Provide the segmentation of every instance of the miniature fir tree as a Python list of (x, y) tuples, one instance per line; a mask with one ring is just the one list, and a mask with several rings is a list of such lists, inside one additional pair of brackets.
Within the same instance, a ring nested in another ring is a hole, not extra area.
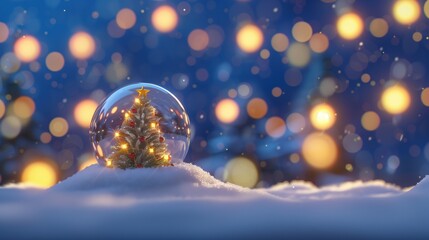
[(122, 125), (115, 133), (115, 143), (112, 147), (113, 152), (108, 158), (107, 166), (124, 169), (129, 168), (143, 168), (150, 167), (171, 166), (171, 156), (167, 148), (167, 145), (159, 126), (160, 117), (156, 116), (156, 110), (152, 105), (147, 95), (150, 90), (142, 88), (137, 90), (138, 94), (131, 108), (124, 113), (124, 119)]

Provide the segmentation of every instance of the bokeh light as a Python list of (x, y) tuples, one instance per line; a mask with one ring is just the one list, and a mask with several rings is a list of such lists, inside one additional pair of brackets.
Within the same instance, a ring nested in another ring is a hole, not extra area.
[(413, 23), (419, 19), (421, 10), (418, 2), (414, 0), (396, 0), (393, 6), (393, 15), (396, 21), (400, 23), (401, 24), (408, 25)]
[(2, 136), (8, 139), (12, 139), (16, 138), (21, 131), (22, 129), (22, 125), (20, 119), (12, 115), (10, 116), (6, 116), (2, 121), (0, 124), (0, 129)]
[(312, 133), (306, 137), (302, 145), (302, 154), (306, 162), (311, 166), (318, 169), (326, 169), (330, 167), (335, 163), (337, 159), (338, 151), (337, 146), (332, 138), (328, 135), (323, 133), (316, 132)]
[(311, 38), (309, 43), (311, 50), (317, 53), (322, 53), (326, 51), (328, 49), (329, 45), (329, 40), (327, 36), (325, 34), (321, 33), (315, 33)]
[(289, 45), (289, 40), (287, 36), (285, 34), (281, 33), (277, 33), (272, 37), (271, 42), (271, 44), (273, 49), (278, 52), (282, 52), (286, 51), (286, 50)]
[(262, 32), (259, 27), (253, 24), (246, 24), (239, 29), (236, 36), (236, 40), (237, 44), (241, 50), (247, 53), (252, 53), (258, 51), (261, 47), (263, 43), (264, 39), (263, 33)]
[(49, 125), (49, 129), (51, 134), (56, 137), (61, 137), (68, 133), (68, 125), (67, 121), (63, 118), (59, 117), (55, 117), (57, 118), (52, 119)]
[(289, 62), (292, 66), (298, 67), (302, 67), (306, 66), (309, 62), (311, 58), (311, 52), (309, 48), (306, 44), (296, 42), (291, 44), (287, 51), (286, 55)]
[(292, 35), (296, 41), (301, 42), (305, 42), (309, 41), (313, 33), (313, 31), (311, 25), (306, 22), (302, 21), (295, 23), (292, 29)]
[(85, 32), (77, 32), (70, 38), (69, 43), (69, 49), (71, 53), (75, 58), (83, 60), (88, 58), (92, 56), (94, 54), (95, 50), (95, 42), (92, 36), (89, 34)]
[(218, 120), (222, 122), (223, 123), (231, 123), (235, 121), (239, 115), (240, 111), (238, 104), (233, 100), (231, 99), (223, 99), (217, 103), (215, 110), (215, 114)]
[(52, 161), (43, 159), (39, 160), (35, 160), (30, 163), (26, 165), (21, 175), (21, 182), (27, 184), (42, 188), (48, 188), (54, 185), (58, 181), (58, 177), (57, 168)]
[(376, 18), (372, 20), (369, 27), (371, 34), (375, 37), (379, 38), (384, 37), (387, 33), (389, 29), (389, 26), (386, 20), (382, 18)]
[[(420, 100), (421, 98), (421, 101), (423, 104), (424, 105), (428, 107), (429, 107), (429, 88), (425, 88), (421, 93)], [(0, 118), (1, 116), (1, 106), (0, 108)]]
[(360, 16), (355, 13), (351, 12), (350, 12), (340, 16), (337, 22), (337, 30), (340, 36), (345, 39), (347, 40), (351, 40), (355, 39), (360, 36), (363, 31), (364, 25), (363, 21)]
[(97, 160), (96, 159), (92, 153), (85, 153), (80, 156), (78, 160), (79, 164), (79, 171), (81, 171), (90, 166), (94, 164), (98, 164)]
[(325, 130), (331, 128), (334, 124), (336, 120), (336, 114), (333, 108), (329, 105), (325, 103), (320, 103), (322, 104), (318, 104), (311, 109), (310, 114), (310, 120), (313, 126), (317, 129), (321, 130)]
[(283, 136), (286, 131), (286, 125), (283, 119), (279, 117), (272, 117), (267, 120), (265, 125), (265, 129), (268, 135), (273, 138), (279, 138)]
[(89, 128), (92, 117), (95, 111), (98, 106), (98, 103), (93, 100), (89, 99), (85, 99), (87, 100), (83, 100), (76, 105), (74, 109), (74, 118), (77, 124), (82, 127), (85, 128)]
[(31, 117), (35, 111), (35, 104), (33, 100), (29, 97), (25, 96), (21, 96), (15, 100), (12, 106), (12, 109), (15, 115), (20, 118), (23, 119), (27, 119)]
[(207, 48), (207, 47), (209, 43), (209, 36), (207, 32), (201, 29), (194, 29), (188, 36), (188, 43), (191, 49), (195, 50), (196, 51), (201, 51)]
[(372, 111), (367, 111), (369, 112), (366, 112), (362, 115), (361, 120), (362, 127), (368, 131), (373, 131), (377, 129), (379, 127), (380, 123), (380, 118), (378, 114), (376, 112)]
[(227, 164), (224, 169), (224, 173), (223, 177), (224, 181), (238, 185), (243, 187), (250, 188), (254, 187), (258, 183), (259, 177), (259, 172), (255, 164), (250, 160), (246, 158), (242, 157), (238, 157), (230, 160)]
[(156, 30), (162, 33), (167, 33), (173, 31), (176, 27), (178, 23), (178, 16), (175, 10), (175, 9), (170, 6), (166, 5), (164, 5), (155, 9), (153, 13), (152, 12), (151, 20), (152, 24)]
[(299, 113), (292, 113), (287, 117), (286, 122), (287, 125), (289, 130), (290, 131), (294, 133), (298, 133), (304, 130), (306, 123), (305, 117)]
[(14, 52), (17, 58), (23, 62), (29, 62), (33, 61), (39, 57), (41, 51), (41, 47), (39, 42), (35, 37), (28, 35), (24, 35), (15, 42), (14, 47)]
[(133, 10), (132, 10), (128, 8), (122, 8), (116, 15), (116, 22), (119, 27), (125, 30), (128, 29), (132, 28), (135, 25), (136, 21), (136, 16)]
[(402, 113), (408, 109), (410, 105), (411, 101), (411, 98), (409, 93), (407, 89), (404, 87), (400, 85), (396, 84), (394, 84), (383, 91), (381, 98), (381, 104), (384, 110), (391, 114), (398, 114)]
[(265, 116), (268, 110), (268, 106), (265, 100), (264, 100), (260, 98), (254, 98), (250, 100), (247, 105), (247, 112), (250, 117), (255, 119), (259, 119)]
[(355, 153), (359, 152), (362, 148), (363, 147), (363, 143), (362, 138), (358, 135), (354, 133), (348, 133), (343, 139), (342, 144), (343, 142), (343, 147), (347, 152), (351, 153)]
[(64, 58), (62, 54), (58, 52), (53, 52), (49, 53), (45, 60), (45, 63), (48, 69), (54, 72), (60, 71), (63, 67), (65, 62)]
[(0, 23), (0, 43), (5, 42), (9, 36), (9, 29), (7, 25), (5, 23), (1, 22)]
[(3, 101), (1, 99), (0, 102), (0, 119), (4, 116), (6, 109), (6, 107)]

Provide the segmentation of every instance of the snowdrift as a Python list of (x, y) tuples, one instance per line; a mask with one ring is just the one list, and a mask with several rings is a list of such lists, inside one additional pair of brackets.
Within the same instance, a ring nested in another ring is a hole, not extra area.
[(13, 188), (0, 188), (0, 236), (5, 239), (69, 238), (74, 239), (81, 238), (85, 239), (100, 238), (106, 239), (153, 238), (197, 239), (206, 238), (328, 238), (396, 238), (419, 239), (429, 238), (429, 179), (425, 179), (408, 192), (380, 181), (344, 183), (340, 185), (318, 188), (306, 182), (282, 183), (268, 189), (258, 189), (252, 190), (221, 182), (197, 166), (184, 163), (173, 167), (126, 170), (104, 168), (94, 165), (76, 174), (48, 190)]

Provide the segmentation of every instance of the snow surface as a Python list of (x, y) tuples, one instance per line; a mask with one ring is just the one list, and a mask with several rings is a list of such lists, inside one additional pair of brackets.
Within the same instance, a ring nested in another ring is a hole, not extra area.
[(323, 238), (358, 239), (362, 238), (417, 239), (429, 239), (429, 176), (410, 190), (406, 191), (381, 181), (345, 183), (340, 185), (318, 188), (306, 182), (282, 183), (267, 189), (256, 189), (252, 190), (221, 182), (200, 168), (191, 164), (182, 163), (173, 167), (128, 170), (110, 169), (94, 165), (80, 172), (47, 190), (12, 186), (0, 188), (0, 239), (134, 239), (173, 238), (178, 239), (261, 238), (265, 239), (278, 238)]

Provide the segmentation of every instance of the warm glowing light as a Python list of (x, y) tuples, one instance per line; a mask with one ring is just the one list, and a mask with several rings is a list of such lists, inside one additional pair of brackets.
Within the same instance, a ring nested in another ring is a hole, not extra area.
[(95, 51), (95, 42), (92, 36), (85, 32), (77, 32), (70, 38), (69, 43), (69, 49), (72, 55), (78, 59), (82, 59), (83, 60), (88, 58), (92, 56)]
[(140, 103), (140, 99), (136, 98), (135, 99), (135, 103)]
[[(420, 97), (422, 102), (425, 106), (429, 107), (429, 88), (425, 88), (422, 92)], [(0, 108), (0, 117), (2, 116), (1, 111), (2, 113), (1, 109), (1, 105)]]
[(90, 99), (86, 99), (78, 103), (74, 109), (74, 118), (77, 124), (81, 126), (81, 127), (88, 128), (90, 125), (92, 117), (98, 105), (95, 101)]
[(209, 44), (209, 36), (207, 32), (201, 29), (195, 29), (188, 35), (188, 39), (187, 40), (190, 47), (192, 49), (196, 51), (201, 51), (205, 49), (206, 49)]
[(370, 24), (370, 31), (372, 35), (379, 38), (383, 37), (387, 34), (389, 27), (387, 21), (382, 18), (377, 18), (373, 20), (372, 20)]
[(321, 133), (316, 132), (311, 134), (306, 137), (302, 145), (302, 154), (306, 162), (311, 166), (318, 169), (326, 169), (333, 165), (337, 158), (338, 152), (337, 147), (333, 139), (327, 134)]
[(121, 147), (123, 149), (127, 149), (128, 148), (127, 144), (122, 144)]
[(238, 118), (240, 111), (238, 104), (233, 100), (231, 99), (223, 99), (216, 105), (215, 112), (217, 119), (223, 123), (231, 123), (235, 121)]
[(6, 109), (4, 102), (1, 100), (0, 101), (0, 119), (3, 117)]
[(287, 36), (282, 33), (278, 33), (274, 35), (271, 40), (271, 44), (274, 50), (278, 52), (284, 52), (287, 48), (289, 45), (289, 40)]
[(268, 106), (265, 100), (264, 100), (260, 98), (252, 98), (247, 105), (247, 110), (248, 114), (251, 118), (258, 119), (263, 118), (266, 114), (268, 110)]
[(154, 153), (154, 148), (149, 148), (149, 153)]
[(49, 129), (52, 135), (56, 137), (61, 137), (65, 135), (68, 131), (68, 125), (67, 121), (63, 118), (59, 117), (52, 119), (49, 125)]
[(401, 24), (408, 25), (414, 23), (420, 17), (420, 13), (421, 11), (420, 6), (418, 2), (414, 0), (396, 0), (393, 6), (393, 15), (396, 21), (400, 23)]
[(2, 22), (0, 22), (0, 43), (5, 42), (9, 36), (9, 30), (6, 24)]
[(49, 53), (45, 60), (45, 63), (48, 69), (54, 72), (60, 71), (63, 67), (65, 62), (64, 58), (62, 54), (58, 52), (53, 52)]
[(246, 25), (245, 25), (239, 29), (236, 36), (236, 40), (237, 44), (241, 50), (247, 53), (252, 53), (258, 51), (261, 47), (263, 43), (264, 39), (263, 33), (262, 32), (258, 26), (252, 24), (248, 24)]
[(115, 137), (119, 137), (120, 136), (119, 132), (115, 132), (114, 135)]
[(117, 13), (116, 18), (116, 22), (119, 27), (125, 30), (128, 29), (132, 28), (135, 25), (136, 21), (136, 17), (135, 13), (131, 9), (125, 8), (123, 8)]
[(361, 123), (364, 129), (368, 130), (369, 131), (373, 131), (377, 129), (379, 127), (380, 123), (380, 118), (377, 113), (372, 111), (368, 111), (363, 114), (361, 119)]
[(1, 121), (0, 126), (0, 131), (4, 138), (12, 139), (18, 136), (22, 129), (22, 125), (20, 119), (12, 115), (8, 115), (10, 116), (7, 116)]
[(56, 168), (53, 164), (44, 160), (37, 160), (28, 164), (24, 169), (21, 176), (21, 182), (24, 183), (33, 185), (42, 188), (48, 188), (54, 185), (58, 180)]
[(335, 122), (335, 114), (336, 116), (334, 109), (329, 105), (325, 103), (323, 103), (315, 106), (311, 109), (310, 114), (310, 120), (313, 126), (318, 129), (323, 130), (330, 129), (328, 128), (332, 127)]
[(95, 158), (92, 154), (84, 154), (80, 157), (79, 158), (79, 171), (80, 171), (94, 164), (97, 164), (97, 160)]
[(427, 18), (429, 18), (429, 0), (426, 0), (425, 4), (424, 2), (424, 13)]
[(313, 51), (317, 53), (321, 53), (325, 52), (328, 48), (329, 46), (329, 42), (328, 38), (325, 34), (321, 33), (315, 33), (311, 38), (309, 43), (310, 47)]
[(304, 130), (304, 129), (306, 125), (305, 117), (299, 113), (292, 113), (287, 117), (286, 122), (289, 130), (294, 133), (298, 133)]
[(292, 43), (288, 49), (286, 54), (288, 62), (293, 66), (298, 67), (302, 67), (306, 66), (309, 62), (311, 58), (311, 53), (310, 49), (307, 44), (306, 44), (295, 42), (296, 43)]
[(151, 123), (151, 127), (154, 128), (156, 127), (156, 124), (155, 123)]
[(355, 13), (347, 13), (341, 16), (340, 16), (337, 22), (337, 30), (340, 36), (345, 39), (347, 40), (351, 40), (355, 39), (360, 36), (363, 31), (363, 27), (364, 27), (363, 21), (360, 16)]
[(47, 144), (47, 143), (51, 142), (52, 138), (51, 134), (47, 132), (42, 132), (44, 133), (41, 133), (40, 137), (40, 141), (43, 143)]
[(33, 61), (39, 56), (41, 51), (41, 47), (39, 41), (34, 37), (29, 35), (25, 35), (17, 40), (14, 45), (14, 52), (17, 58), (23, 62), (29, 62)]
[(170, 156), (169, 155), (165, 155), (163, 156), (164, 160), (169, 160)]
[(107, 160), (106, 162), (106, 166), (109, 167), (113, 164), (112, 163), (111, 160)]
[(35, 110), (35, 104), (33, 100), (29, 97), (25, 96), (21, 96), (14, 101), (12, 108), (13, 111), (16, 116), (22, 119), (26, 119), (30, 118), (33, 114)]
[(170, 6), (166, 5), (164, 5), (159, 7), (153, 12), (151, 17), (151, 21), (155, 29), (160, 32), (165, 33), (173, 31), (177, 25), (178, 21), (178, 16), (175, 10), (175, 9)]
[(224, 169), (223, 180), (244, 187), (251, 188), (255, 186), (258, 182), (259, 178), (259, 172), (255, 164), (250, 160), (246, 158), (242, 157), (238, 157), (230, 160), (227, 164)]
[(283, 119), (279, 117), (272, 117), (268, 119), (265, 125), (265, 129), (268, 135), (274, 138), (278, 138), (282, 136), (283, 136), (286, 131), (286, 127), (285, 123)]
[(402, 113), (407, 110), (410, 105), (411, 101), (410, 95), (406, 88), (400, 85), (394, 85), (385, 89), (382, 94), (381, 99), (381, 104), (384, 110), (391, 114), (398, 114)]
[(309, 41), (313, 33), (313, 31), (311, 25), (306, 22), (302, 21), (295, 23), (292, 29), (292, 34), (296, 41), (301, 42), (305, 42)]

